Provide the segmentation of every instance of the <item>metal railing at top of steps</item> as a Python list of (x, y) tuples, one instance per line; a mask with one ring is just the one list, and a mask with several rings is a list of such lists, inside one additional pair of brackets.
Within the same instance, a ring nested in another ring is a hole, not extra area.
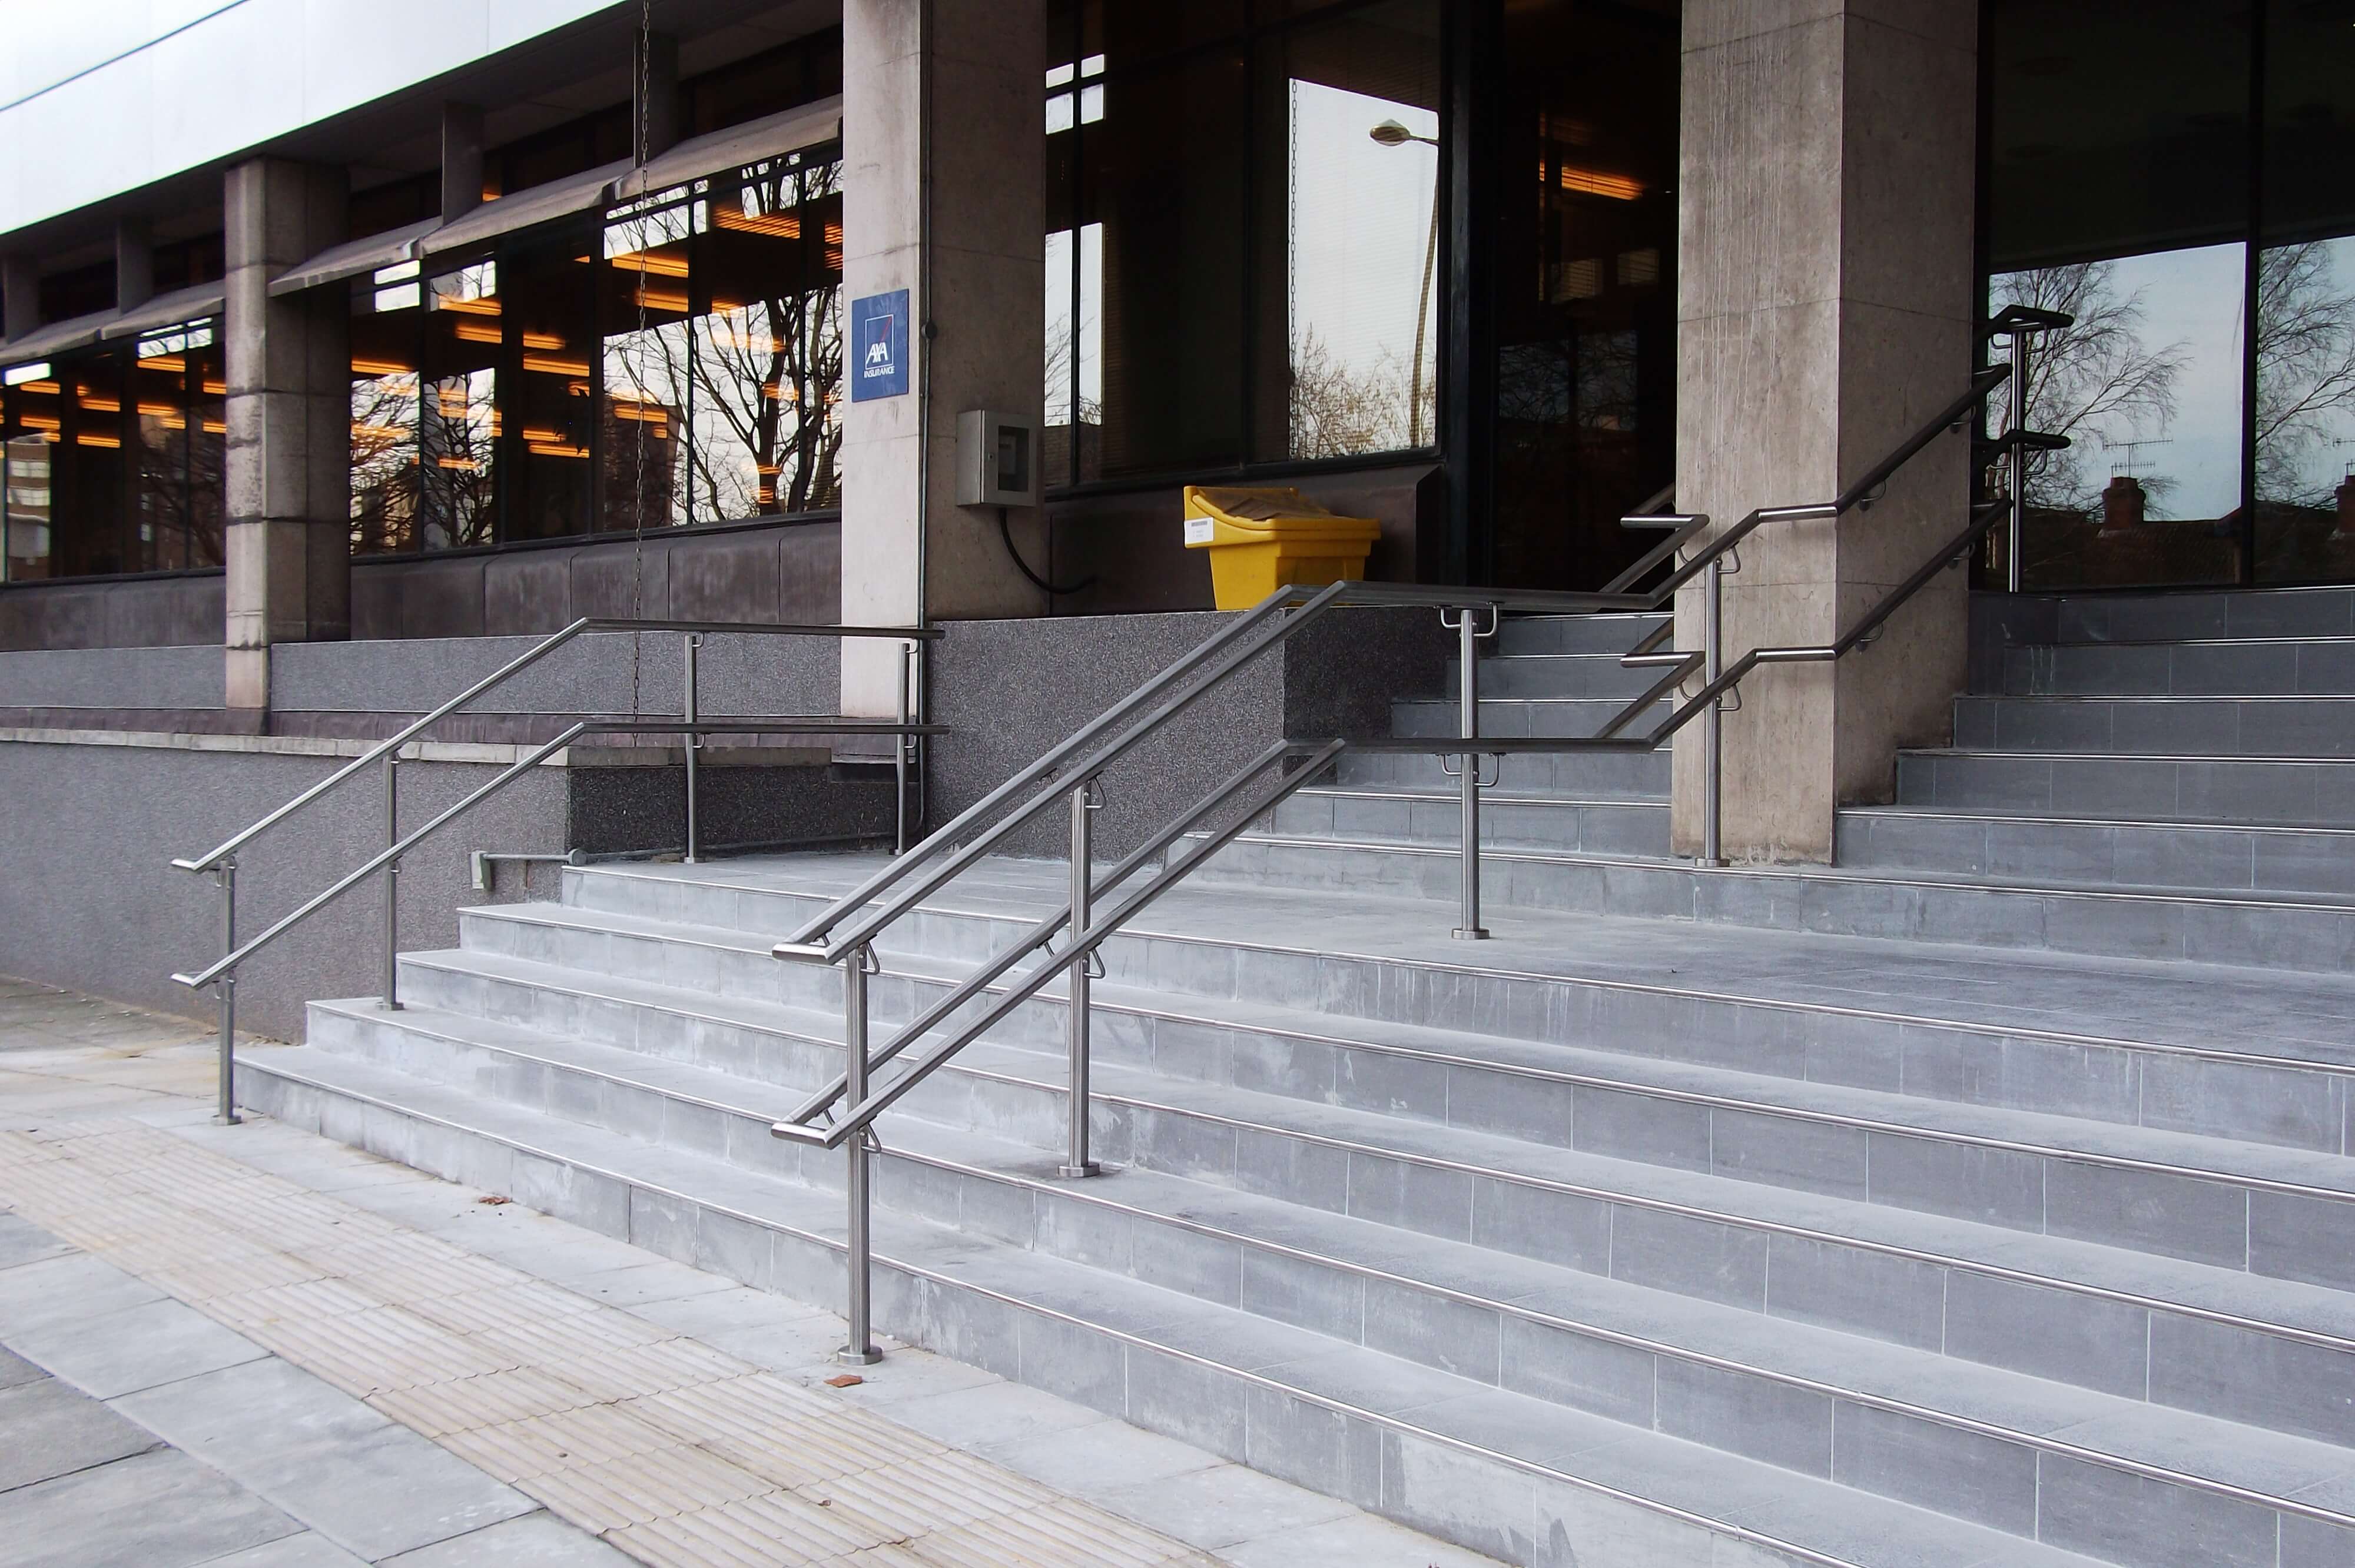
[[(221, 891), (222, 957), (200, 970), (173, 974), (173, 980), (192, 990), (216, 985), (219, 1001), (218, 1119), (237, 1123), (234, 1088), (237, 970), (251, 957), (373, 874), (383, 874), (383, 1005), (398, 1011), (399, 862), (425, 839), (502, 790), (585, 735), (678, 735), (684, 737), (686, 859), (698, 860), (698, 756), (702, 737), (712, 735), (892, 736), (897, 794), (895, 843), (901, 853), (907, 848), (908, 779), (914, 743), (940, 729), (916, 721), (922, 700), (920, 647), (943, 635), (937, 629), (588, 618), (577, 620), (386, 738), (198, 857), (173, 861), (176, 870), (214, 874)], [(682, 700), (678, 717), (578, 719), (404, 838), (400, 832), (398, 769), (401, 751), (436, 725), (582, 635), (599, 633), (682, 635)], [(903, 644), (897, 667), (897, 718), (889, 722), (813, 715), (709, 719), (699, 714), (698, 667), (702, 638), (723, 635), (880, 639)], [(241, 946), (236, 934), (238, 853), (258, 835), (290, 818), (368, 767), (381, 763), (387, 847)]]
[[(1870, 641), (1892, 613), (1983, 535), (2001, 512), (1987, 507), (1843, 637), (1822, 648), (1753, 649), (1729, 667), (1722, 662), (1722, 579), (1739, 543), (1767, 523), (1836, 519), (1875, 500), (1890, 478), (1944, 431), (1958, 429), (2010, 371), (2001, 366), (1975, 375), (1970, 387), (1829, 503), (1757, 510), (1683, 556), (1710, 526), (1706, 514), (1650, 514), (1673, 495), (1665, 490), (1626, 524), (1669, 533), (1597, 594), (1567, 594), (1352, 582), (1280, 589), (814, 916), (772, 950), (780, 959), (842, 965), (846, 1069), (771, 1129), (780, 1139), (847, 1152), (847, 1336), (838, 1358), (855, 1365), (880, 1359), (871, 1335), (871, 1162), (875, 1118), (1057, 978), (1068, 973), (1068, 1150), (1060, 1172), (1071, 1179), (1097, 1173), (1090, 1153), (1089, 983), (1100, 972), (1096, 951), (1134, 916), (1349, 749), (1416, 752), (1457, 759), (1463, 805), (1461, 922), (1455, 936), (1485, 938), (1479, 921), (1479, 761), (1508, 753), (1655, 749), (1697, 715), (1705, 715), (1706, 857), (1719, 863), (1722, 699), (1758, 664), (1838, 657)], [(1263, 750), (1100, 876), (1094, 869), (1092, 823), (1104, 772), (1238, 670), (1340, 606), (1433, 607), (1458, 638), (1458, 735), (1359, 742), (1287, 738)], [(1478, 639), (1496, 634), (1505, 612), (1657, 611), (1696, 577), (1703, 581), (1703, 650), (1657, 652), (1665, 630), (1648, 633), (1625, 658), (1630, 664), (1665, 664), (1666, 673), (1588, 736), (1483, 737), (1479, 733)], [(868, 983), (877, 936), (1062, 799), (1068, 799), (1071, 822), (1070, 892), (1063, 901), (877, 1049), (868, 1049)], [(967, 1020), (929, 1043), (885, 1086), (872, 1076), (988, 993), (1028, 956), (1048, 954)], [(1704, 685), (1642, 736), (1621, 734), (1638, 715), (1699, 672)], [(1664, 566), (1670, 569), (1648, 590), (1633, 587)], [(1121, 891), (1158, 856), (1165, 858), (1137, 886)], [(1100, 895), (1118, 900), (1098, 915)]]

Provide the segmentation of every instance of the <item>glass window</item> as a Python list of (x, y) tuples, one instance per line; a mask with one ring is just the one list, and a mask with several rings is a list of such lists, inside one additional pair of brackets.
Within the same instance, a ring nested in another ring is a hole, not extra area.
[(54, 576), (71, 577), (111, 574), (137, 569), (125, 546), (124, 507), (130, 490), (124, 442), (123, 369), (113, 354), (92, 354), (56, 363), (57, 405), (62, 426), (52, 455), (52, 502), (58, 524), (53, 536)]
[(0, 379), (0, 444), (5, 444), (5, 484), (0, 486), (0, 522), (5, 522), (6, 577), (11, 581), (45, 578), (53, 575), (52, 486), (55, 450), (61, 427), (54, 367), (45, 363), (11, 367)]
[(420, 532), (423, 547), (432, 549), (493, 543), (496, 534), (497, 491), (496, 439), (500, 430), (497, 366), (503, 339), (497, 263), (486, 260), (427, 280), (424, 289), (423, 366), (419, 419), (421, 477)]
[[(1282, 199), (1282, 222), (1264, 228), (1265, 248), (1282, 247), (1282, 291), (1263, 291), (1262, 332), (1284, 348), (1282, 370), (1261, 382), (1256, 456), (1277, 460), (1339, 457), (1424, 446), (1433, 441), (1436, 275), (1440, 220), (1440, 22), (1430, 5), (1400, 0), (1279, 36), (1257, 51), (1263, 129), (1255, 144), (1281, 160), (1261, 181), (1269, 197)], [(1268, 254), (1256, 275), (1275, 274), (1277, 259)], [(1282, 301), (1283, 318), (1275, 320), (1266, 296)]]
[(353, 554), (368, 555), (419, 547), (418, 515), (423, 492), (419, 445), (422, 291), (417, 263), (409, 261), (354, 281), (349, 336), (351, 379), (350, 520)]
[(1051, 6), (1043, 82), (1048, 166), (1044, 469), (1050, 485), (1373, 454), (1435, 444), (1443, 6), (1432, 0), (1323, 6), (1295, 24), (1286, 8), (1225, 0), (1060, 0)]
[(587, 532), (593, 514), (593, 429), (595, 419), (592, 351), (597, 340), (594, 290), (595, 256), (578, 238), (559, 235), (502, 249), (502, 383), (507, 391), (500, 410), (499, 483), (506, 516), (501, 539), (551, 539)]
[(601, 269), (605, 458), (601, 527), (623, 530), (679, 524), (687, 521), (684, 444), (692, 402), (691, 207), (682, 187), (625, 210), (604, 228)]
[(226, 443), (225, 380), (222, 355), (209, 322), (148, 336), (139, 342), (128, 373), (133, 406), (127, 427), (137, 433), (137, 461), (129, 568), (135, 570), (184, 569), (223, 566)]
[(719, 185), (698, 201), (694, 269), (702, 313), (694, 322), (689, 511), (694, 522), (726, 521), (839, 505), (842, 217), (838, 164), (803, 168), (783, 161), (747, 171), (739, 183)]
[(1247, 115), (1204, 111), (1204, 107), (1246, 102), (1247, 72), (1241, 50), (1211, 50), (1107, 79), (1101, 117), (1056, 134), (1074, 138), (1077, 239), (1060, 242), (1058, 261), (1071, 266), (1072, 316), (1049, 332), (1068, 340), (1060, 353), (1099, 394), (1075, 393), (1081, 404), (1095, 401), (1100, 422), (1077, 447), (1078, 480), (1235, 465), (1245, 459), (1246, 242), (1250, 211)]
[(2023, 578), (2030, 588), (2219, 583), (2240, 580), (2244, 506), (2251, 194), (2248, 103), (2253, 54), (2248, 19), (2204, 0), (2152, 0), (2132, 8), (2080, 5), (2065, 0), (1995, 0), (1987, 181), (1988, 310), (2016, 302), (2074, 314), (2075, 326), (2037, 338), (2030, 387), (2030, 428), (2071, 438), (2070, 450), (2033, 459), (2027, 474), (2030, 524), (2022, 552)]
[(2274, 0), (2264, 10), (2263, 234), (2256, 269), (2252, 464), (2254, 497), (2254, 575), (2260, 582), (2344, 580), (2355, 576), (2355, 0)]

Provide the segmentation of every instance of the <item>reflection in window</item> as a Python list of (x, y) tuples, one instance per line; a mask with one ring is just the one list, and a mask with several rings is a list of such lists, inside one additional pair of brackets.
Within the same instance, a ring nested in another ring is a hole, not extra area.
[(218, 567), (224, 564), (226, 389), (224, 363), (209, 323), (150, 335), (137, 342), (129, 381), (139, 455), (131, 541), (131, 570), (161, 570)]
[(839, 279), (842, 240), (837, 164), (805, 171), (781, 163), (752, 171), (735, 189), (718, 188), (698, 204), (696, 280), (704, 312), (694, 323), (690, 509), (694, 521), (726, 521), (839, 505), (840, 397), (843, 349)]
[(0, 446), (5, 446), (5, 486), (0, 486), (0, 533), (5, 533), (7, 580), (219, 567), (224, 555), (225, 375), (212, 322), (200, 320), (148, 334), (135, 341), (60, 355), (54, 362), (10, 367), (0, 379)]
[[(2241, 290), (2245, 264), (2243, 247), (2232, 245), (2021, 270), (1989, 281), (1988, 311), (2017, 303), (2073, 315), (2073, 327), (2039, 335), (2030, 365), (2029, 428), (2069, 438), (2069, 450), (2030, 456), (2027, 479), (2030, 520), (2023, 548), (2023, 578), (2031, 587), (2083, 583), (2118, 585), (2227, 580), (2236, 576), (2241, 486)], [(2008, 426), (2008, 409), (1996, 406), (1989, 423), (1998, 433)]]
[(385, 270), (352, 285), (352, 514), (355, 551), (427, 549), (764, 517), (839, 506), (842, 232), (838, 163), (790, 157), (672, 188), (592, 219), (503, 241), (496, 255), (422, 279), (414, 262)]
[(1344, 456), (1422, 446), (1432, 439), (1436, 394), (1432, 336), (1439, 217), (1437, 113), (1415, 104), (1295, 77), (1287, 81), (1291, 160), (1288, 207), (1292, 458)]
[(2355, 238), (2344, 238), (2272, 248), (2259, 257), (2254, 452), (2259, 578), (2267, 582), (2346, 577), (2355, 567)]
[(418, 264), (412, 261), (384, 269), (355, 281), (349, 334), (351, 377), (350, 520), (352, 553), (365, 555), (414, 548), (418, 543), (417, 521), (423, 491), (418, 442), (421, 295)]
[(497, 475), (495, 443), (500, 429), (496, 367), (503, 332), (496, 262), (485, 261), (428, 280), (425, 288), (425, 355), (419, 417), (421, 541), (426, 549), (487, 544), (495, 538)]

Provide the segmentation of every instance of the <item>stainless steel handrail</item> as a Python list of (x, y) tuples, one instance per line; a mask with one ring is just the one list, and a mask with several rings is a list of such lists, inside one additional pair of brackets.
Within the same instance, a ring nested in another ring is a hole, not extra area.
[[(706, 720), (699, 717), (697, 684), (698, 652), (705, 636), (741, 634), (887, 639), (912, 650), (943, 635), (937, 629), (582, 618), (573, 621), (241, 830), (202, 857), (174, 860), (176, 869), (213, 873), (221, 890), (222, 959), (199, 972), (171, 977), (194, 990), (213, 983), (219, 997), (218, 1120), (235, 1124), (234, 1066), (236, 970), (247, 959), (373, 873), (384, 873), (384, 1004), (398, 1010), (398, 879), (400, 858), (418, 842), (585, 734), (670, 733), (686, 737), (687, 856), (691, 862), (698, 853), (697, 749), (703, 736), (726, 733), (762, 734), (894, 735), (899, 842), (905, 840), (907, 750), (913, 738), (940, 731), (911, 723), (906, 656), (901, 658), (897, 723), (812, 716)], [(398, 832), (400, 751), (440, 722), (586, 632), (683, 634), (683, 692), (680, 719), (583, 719), (406, 839)], [(382, 764), (387, 845), (384, 851), (251, 940), (238, 941), (236, 895), (239, 852), (261, 833), (291, 817), (374, 762)]]
[[(1458, 636), (1459, 735), (1371, 743), (1366, 749), (1431, 751), (1459, 759), (1464, 810), (1462, 938), (1479, 939), (1479, 760), (1508, 752), (1656, 748), (1697, 715), (1708, 712), (1706, 859), (1718, 859), (1721, 755), (1716, 726), (1722, 696), (1759, 663), (1840, 655), (1861, 643), (1990, 524), (1982, 516), (1828, 650), (1753, 650), (1729, 670), (1721, 661), (1722, 579), (1740, 541), (1770, 522), (1835, 518), (1872, 503), (1888, 479), (1940, 434), (1959, 423), (2009, 372), (1999, 366), (1976, 375), (1969, 388), (1829, 503), (1760, 509), (1678, 560), (1710, 525), (1706, 514), (1643, 514), (1627, 521), (1669, 533), (1599, 594), (1559, 594), (1359, 583), (1280, 589), (820, 912), (772, 948), (777, 959), (843, 966), (845, 1070), (771, 1128), (774, 1136), (808, 1146), (846, 1150), (848, 1210), (845, 1361), (867, 1365), (879, 1357), (871, 1337), (870, 1169), (876, 1118), (1060, 974), (1070, 971), (1070, 1150), (1061, 1174), (1088, 1177), (1088, 966), (1102, 944), (1257, 818), (1319, 775), (1350, 743), (1285, 741), (1262, 752), (1098, 879), (1092, 869), (1090, 817), (1102, 774), (1236, 671), (1341, 605), (1431, 606)], [(1485, 738), (1480, 736), (1477, 639), (1496, 633), (1506, 609), (1642, 610), (1657, 609), (1696, 577), (1705, 578), (1703, 650), (1655, 655), (1660, 633), (1648, 635), (1628, 659), (1670, 668), (1590, 736)], [(1072, 833), (1070, 897), (871, 1053), (868, 1049), (868, 984), (878, 935), (1053, 804), (1069, 791)], [(884, 1086), (871, 1083), (872, 1071), (900, 1058), (1061, 931), (1070, 940), (996, 995), (981, 1013), (924, 1046)], [(1226, 807), (1240, 808), (1100, 916), (1092, 912), (1096, 894), (1114, 891)], [(1704, 687), (1640, 737), (1621, 732), (1699, 669)], [(1300, 765), (1255, 788), (1252, 779), (1289, 760)], [(1665, 566), (1665, 579), (1641, 593), (1632, 585)], [(1649, 499), (1646, 512), (1670, 500), (1672, 487)]]
[[(1650, 609), (1647, 596), (1542, 592), (1344, 582), (1316, 588), (1281, 588), (1103, 714), (803, 924), (774, 949), (778, 957), (828, 961), (855, 950), (1052, 804), (1060, 790), (1041, 792), (968, 841), (961, 837), (1027, 790), (1070, 773), (1098, 776), (1242, 665), (1289, 639), (1337, 606), (1348, 605), (1557, 612)], [(874, 900), (945, 853), (952, 852), (901, 894), (841, 929)], [(1139, 714), (1139, 723), (1081, 761), (1072, 760), (1087, 747)], [(1175, 690), (1158, 709), (1150, 705)]]
[(196, 873), (209, 870), (262, 832), (316, 800), (341, 782), (582, 634), (591, 632), (655, 632), (701, 635), (730, 634), (877, 637), (898, 641), (936, 641), (943, 634), (937, 629), (836, 627), (790, 623), (742, 623), (581, 618), (386, 739), (376, 744), (337, 771), (304, 790), (227, 840), (203, 857), (173, 860), (173, 867)]

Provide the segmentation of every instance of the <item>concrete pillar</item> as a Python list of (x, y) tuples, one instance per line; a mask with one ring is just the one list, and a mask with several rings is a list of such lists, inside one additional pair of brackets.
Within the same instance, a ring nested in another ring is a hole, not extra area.
[(441, 133), (441, 217), (446, 223), (482, 205), (484, 187), (484, 110), (476, 104), (445, 102), (442, 106)]
[(649, 160), (668, 150), (680, 140), (678, 40), (675, 34), (656, 32), (639, 35), (633, 43), (633, 133), (644, 115), (644, 148), (634, 150)]
[(341, 170), (261, 157), (233, 167), (225, 177), (227, 439), (227, 703), (232, 709), (269, 707), (269, 649), (273, 642), (342, 640), (349, 628), (348, 485), (350, 404), (346, 302), (340, 290), (319, 290), (272, 299), (266, 289), (272, 275), (345, 238), (346, 184)]
[[(1742, 0), (1686, 0), (1683, 23), (1678, 331), (1678, 503), (1729, 524), (1756, 507), (1828, 501), (1965, 387), (1971, 365), (1977, 8), (1929, 0), (1825, 0), (1797, 7)], [(1733, 859), (1829, 861), (1836, 805), (1890, 798), (1897, 747), (1944, 741), (1965, 674), (1966, 581), (1958, 571), (1940, 577), (1872, 645), (1838, 662), (1760, 669), (1726, 722), (1725, 843)], [(1744, 546), (1726, 595), (1728, 658), (1756, 646), (1828, 643), (1966, 520), (1969, 452), (1963, 439), (1946, 436), (1913, 461), (1877, 506), (1838, 522), (1771, 525)], [(1701, 785), (1698, 727), (1677, 740), (1674, 831), (1681, 853), (1699, 845)], [(1679, 599), (1678, 646), (1700, 647), (1697, 592)]]
[[(956, 505), (953, 469), (959, 412), (984, 409), (1044, 418), (1044, 0), (1007, 0), (986, 7), (929, 0), (845, 0), (845, 304), (907, 290), (911, 324), (907, 395), (845, 402), (842, 619), (846, 623), (905, 624), (917, 620), (1043, 615), (1048, 597), (1023, 577), (1002, 539), (996, 509)], [(845, 650), (843, 712), (871, 716), (890, 711), (894, 692), (890, 649), (867, 645)], [(1013, 509), (1012, 536), (1034, 571), (1046, 572), (1043, 518), (1038, 508)]]
[(28, 254), (10, 253), (0, 257), (0, 337), (17, 339), (36, 330), (40, 323), (38, 295), (39, 276), (37, 260)]
[(116, 277), (116, 309), (125, 312), (150, 302), (155, 294), (152, 228), (144, 217), (119, 217), (115, 229)]

